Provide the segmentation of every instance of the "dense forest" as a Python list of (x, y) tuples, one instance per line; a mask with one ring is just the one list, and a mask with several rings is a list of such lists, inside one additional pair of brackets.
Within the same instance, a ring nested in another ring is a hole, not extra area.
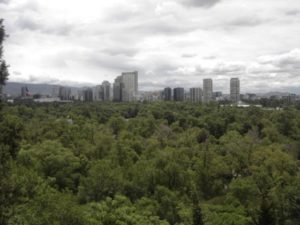
[(23, 225), (142, 225), (158, 224), (165, 225), (224, 225), (300, 225), (300, 175), (299, 170), (300, 148), (300, 114), (298, 109), (292, 107), (282, 110), (269, 110), (258, 108), (221, 107), (215, 104), (205, 105), (186, 103), (156, 102), (158, 103), (88, 103), (27, 105), (1, 105), (0, 120), (0, 224)]

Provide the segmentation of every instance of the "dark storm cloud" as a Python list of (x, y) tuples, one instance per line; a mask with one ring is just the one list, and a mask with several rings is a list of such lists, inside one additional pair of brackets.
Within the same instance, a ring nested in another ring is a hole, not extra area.
[(222, 1), (220, 0), (181, 0), (181, 3), (188, 6), (199, 7), (204, 7), (208, 8), (213, 6)]

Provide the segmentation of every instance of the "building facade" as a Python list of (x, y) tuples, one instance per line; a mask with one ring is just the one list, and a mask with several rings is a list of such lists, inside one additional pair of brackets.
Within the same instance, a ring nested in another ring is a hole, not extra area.
[(213, 101), (213, 83), (212, 79), (204, 79), (203, 82), (203, 101), (204, 103), (208, 103), (212, 101)]
[(94, 87), (93, 90), (93, 100), (96, 101), (103, 101), (103, 89), (102, 85), (98, 85)]
[(119, 76), (115, 79), (113, 86), (113, 101), (117, 102), (121, 102), (122, 100), (122, 78), (123, 77)]
[(193, 102), (201, 102), (202, 100), (202, 89), (200, 88), (190, 88), (190, 100)]
[(184, 88), (178, 87), (176, 88), (174, 88), (173, 93), (174, 102), (175, 101), (184, 101)]
[(92, 102), (93, 100), (93, 96), (94, 98), (93, 94), (93, 90), (92, 88), (88, 88), (82, 91), (82, 98), (83, 96), (82, 100), (88, 102)]
[(102, 86), (103, 96), (102, 100), (105, 101), (109, 101), (111, 98), (111, 86), (110, 82), (106, 81), (103, 81)]
[(58, 98), (61, 100), (71, 100), (71, 88), (67, 87), (60, 86), (58, 90)]
[(168, 87), (164, 89), (163, 94), (163, 100), (166, 101), (171, 101), (172, 99), (172, 88)]
[(132, 72), (126, 72), (122, 73), (121, 79), (122, 85), (122, 90), (121, 88), (122, 96), (122, 101), (126, 102), (130, 102), (136, 100), (138, 95), (138, 72), (136, 71)]
[(240, 80), (237, 78), (231, 78), (230, 83), (230, 100), (234, 103), (238, 103), (240, 100)]

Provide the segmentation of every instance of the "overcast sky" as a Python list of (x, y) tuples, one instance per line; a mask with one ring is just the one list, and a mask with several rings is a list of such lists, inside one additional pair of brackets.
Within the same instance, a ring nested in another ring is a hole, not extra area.
[(281, 91), (300, 92), (300, 0), (136, 0), (30, 0), (0, 0), (0, 17), (5, 19), (5, 26), (10, 37), (5, 41), (5, 58), (10, 65), (10, 81), (26, 81), (38, 83), (42, 82), (68, 84), (85, 83), (99, 84), (104, 80), (112, 81), (123, 71), (139, 70), (140, 90), (157, 90), (167, 86), (202, 87), (202, 78), (214, 78), (214, 90), (228, 92), (230, 77), (240, 77), (242, 92), (264, 92), (272, 90)]

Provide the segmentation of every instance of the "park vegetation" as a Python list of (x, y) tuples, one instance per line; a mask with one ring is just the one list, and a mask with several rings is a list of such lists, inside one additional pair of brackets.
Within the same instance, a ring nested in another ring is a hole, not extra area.
[(1, 105), (0, 120), (0, 224), (23, 225), (148, 225), (290, 225), (300, 224), (300, 175), (299, 170), (300, 148), (300, 114), (298, 109), (292, 107), (282, 110), (268, 110), (253, 107), (240, 109), (236, 107), (187, 103), (156, 102), (158, 103), (88, 103), (29, 105)]

